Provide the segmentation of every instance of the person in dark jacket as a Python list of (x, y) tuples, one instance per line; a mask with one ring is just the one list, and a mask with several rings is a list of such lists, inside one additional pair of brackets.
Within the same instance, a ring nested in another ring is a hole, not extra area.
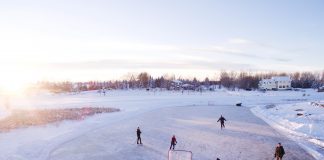
[(175, 136), (174, 134), (171, 140), (171, 145), (169, 150), (171, 150), (171, 147), (174, 151), (175, 146), (177, 143), (177, 141)]
[(283, 156), (285, 153), (283, 146), (282, 147), (281, 143), (278, 143), (278, 144), (275, 149), (275, 153), (274, 156), (276, 159), (277, 160), (282, 160)]
[(225, 124), (226, 119), (221, 115), (221, 117), (217, 120), (219, 121), (216, 121), (221, 123), (221, 129), (225, 128), (224, 122)]
[(136, 132), (137, 134), (137, 144), (142, 144), (141, 137), (141, 133), (142, 133), (139, 127), (138, 127)]

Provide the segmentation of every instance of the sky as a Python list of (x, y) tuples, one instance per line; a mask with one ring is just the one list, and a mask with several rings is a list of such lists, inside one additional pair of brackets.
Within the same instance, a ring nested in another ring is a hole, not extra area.
[(273, 0), (269, 1), (251, 0), (225, 0), (200, 0), (118, 0), (114, 1), (106, 0), (39, 0), (28, 1), (22, 0), (0, 0), (0, 68), (1, 76), (0, 84), (13, 84), (17, 86), (26, 82), (33, 82), (42, 80), (55, 81), (60, 81), (64, 80), (77, 81), (119, 79), (128, 73), (137, 73), (145, 71), (156, 77), (168, 73), (173, 73), (178, 77), (189, 78), (194, 77), (203, 78), (207, 76), (212, 78), (221, 70), (248, 71), (283, 71), (287, 72), (298, 71), (319, 71), (324, 70), (324, 0)]

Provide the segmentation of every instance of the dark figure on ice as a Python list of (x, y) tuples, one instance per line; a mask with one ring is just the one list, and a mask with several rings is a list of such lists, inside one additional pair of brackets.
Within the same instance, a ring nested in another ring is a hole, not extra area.
[(225, 124), (226, 119), (221, 115), (221, 117), (217, 120), (219, 121), (216, 121), (221, 123), (221, 129), (225, 128), (224, 122)]
[(277, 143), (279, 144), (276, 146), (274, 157), (277, 159), (275, 160), (282, 160), (282, 158), (285, 153), (283, 146), (282, 147), (281, 143)]
[(175, 146), (177, 143), (177, 141), (175, 136), (174, 134), (171, 140), (171, 145), (169, 150), (171, 150), (171, 147), (174, 151)]
[(139, 127), (138, 127), (136, 132), (137, 134), (137, 144), (142, 144), (141, 139), (141, 131)]

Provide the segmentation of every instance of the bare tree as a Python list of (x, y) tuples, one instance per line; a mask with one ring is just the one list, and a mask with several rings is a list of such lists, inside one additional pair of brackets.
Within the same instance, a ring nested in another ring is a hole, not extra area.
[(127, 74), (123, 76), (123, 79), (127, 81), (129, 85), (130, 88), (134, 89), (138, 86), (136, 86), (136, 81), (135, 77), (137, 77), (136, 73), (129, 73), (131, 72), (127, 73)]
[(137, 78), (139, 82), (139, 86), (145, 88), (147, 88), (149, 83), (149, 77), (150, 77), (147, 72), (143, 72), (139, 74)]
[(225, 71), (222, 71), (220, 74), (220, 85), (225, 86), (223, 87), (229, 88), (231, 86), (231, 82), (229, 74)]
[(209, 78), (207, 76), (204, 81), (204, 85), (207, 86), (211, 85), (210, 84)]

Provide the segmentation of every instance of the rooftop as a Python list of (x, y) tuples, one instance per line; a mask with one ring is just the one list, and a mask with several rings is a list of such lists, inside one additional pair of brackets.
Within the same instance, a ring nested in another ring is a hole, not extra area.
[(270, 79), (272, 79), (278, 81), (287, 81), (291, 80), (289, 76), (275, 76)]

